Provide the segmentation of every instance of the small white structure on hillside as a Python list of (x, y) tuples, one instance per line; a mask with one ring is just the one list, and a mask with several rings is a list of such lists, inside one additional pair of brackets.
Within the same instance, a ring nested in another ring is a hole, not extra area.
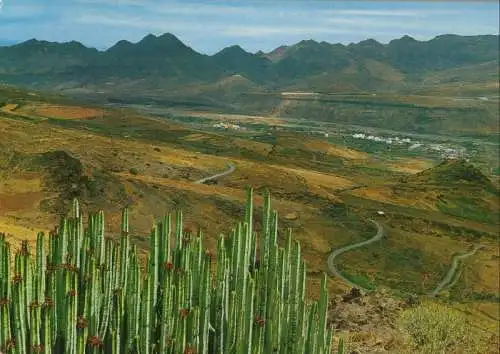
[(377, 215), (382, 216), (386, 215), (385, 214), (385, 212), (381, 211), (377, 211)]

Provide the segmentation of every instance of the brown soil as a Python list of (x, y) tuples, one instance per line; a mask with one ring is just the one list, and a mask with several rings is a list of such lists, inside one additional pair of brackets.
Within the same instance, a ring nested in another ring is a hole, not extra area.
[(97, 109), (74, 106), (72, 106), (42, 105), (44, 106), (37, 106), (35, 109), (35, 113), (40, 116), (51, 117), (62, 119), (87, 119), (101, 116), (104, 111)]

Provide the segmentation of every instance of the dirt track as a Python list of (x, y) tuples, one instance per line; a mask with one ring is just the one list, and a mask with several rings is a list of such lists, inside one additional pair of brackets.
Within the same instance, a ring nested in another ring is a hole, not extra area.
[(236, 170), (236, 166), (233, 164), (231, 163), (227, 166), (229, 166), (228, 170), (224, 171), (225, 172), (220, 173), (201, 179), (194, 182), (196, 184), (201, 184), (207, 181), (212, 180), (228, 175), (232, 173)]
[(368, 240), (346, 246), (339, 249), (333, 251), (328, 257), (327, 262), (328, 268), (332, 275), (337, 277), (341, 279), (352, 287), (357, 288), (366, 292), (369, 291), (368, 290), (352, 282), (346, 278), (339, 272), (334, 263), (335, 258), (344, 253), (354, 249), (368, 245), (377, 241), (381, 240), (384, 234), (384, 230), (382, 226), (377, 222), (373, 220), (368, 220), (375, 224), (377, 228), (377, 232), (375, 236)]
[(463, 254), (455, 255), (452, 260), (452, 264), (447, 274), (446, 275), (430, 295), (435, 296), (439, 294), (452, 280), (454, 276), (460, 261), (469, 257), (473, 255), (480, 249), (486, 247), (482, 245), (478, 245), (472, 250), (468, 252)]

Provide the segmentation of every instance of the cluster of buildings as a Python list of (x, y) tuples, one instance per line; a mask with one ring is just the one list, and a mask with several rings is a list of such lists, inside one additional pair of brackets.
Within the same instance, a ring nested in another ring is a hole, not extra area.
[(212, 127), (219, 129), (224, 129), (241, 130), (246, 128), (239, 126), (241, 125), (229, 123), (220, 122), (212, 125)]
[(466, 159), (467, 157), (466, 149), (465, 148), (461, 148), (459, 149), (447, 147), (443, 145), (439, 144), (431, 144), (425, 147), (428, 150), (435, 151), (439, 153), (442, 158), (449, 159)]
[(357, 133), (352, 135), (353, 138), (361, 139), (370, 140), (378, 142), (383, 142), (387, 144), (407, 144), (411, 143), (411, 139), (407, 138), (401, 138), (397, 137), (391, 138), (387, 138), (370, 135), (367, 135), (363, 133)]
[(441, 158), (446, 159), (466, 159), (468, 155), (465, 148), (453, 148), (445, 145), (439, 144), (425, 144), (421, 142), (417, 141), (413, 141), (409, 138), (391, 137), (387, 137), (389, 138), (365, 134), (366, 133), (356, 133), (351, 136), (356, 139), (361, 139), (384, 143), (391, 145), (393, 144), (400, 145), (409, 145), (408, 150), (420, 150), (437, 152)]

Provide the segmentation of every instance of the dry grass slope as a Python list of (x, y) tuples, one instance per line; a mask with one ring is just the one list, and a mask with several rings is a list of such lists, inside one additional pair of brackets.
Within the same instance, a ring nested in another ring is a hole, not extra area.
[[(50, 159), (31, 168), (24, 163), (47, 153), (63, 152), (82, 169), (77, 180), (83, 184), (81, 201), (88, 210), (107, 209), (106, 230), (111, 235), (118, 233), (120, 209), (126, 205), (130, 206), (133, 241), (142, 247), (147, 247), (146, 235), (155, 219), (169, 211), (181, 208), (185, 211), (187, 227), (204, 229), (208, 248), (215, 246), (215, 237), (243, 215), (244, 187), (251, 184), (259, 194), (265, 187), (271, 190), (283, 229), (292, 227), (295, 237), (301, 242), (311, 277), (308, 287), (309, 296), (317, 296), (318, 272), (327, 271), (325, 261), (330, 250), (371, 237), (373, 232), (366, 221), (382, 208), (386, 214), (381, 220), (389, 236), (379, 245), (354, 251), (342, 259), (343, 271), (349, 276), (378, 285), (390, 286), (401, 294), (427, 292), (437, 283), (446, 271), (452, 256), (479, 242), (486, 244), (487, 248), (465, 264), (458, 286), (468, 291), (458, 302), (477, 306), (473, 317), (484, 319), (493, 331), (499, 316), (485, 317), (498, 312), (498, 302), (487, 300), (475, 301), (477, 294), (498, 294), (498, 253), (495, 242), (498, 228), (493, 221), (481, 220), (466, 207), (462, 199), (483, 188), (475, 202), (482, 214), (498, 213), (498, 199), (483, 189), (487, 181), (472, 173), (474, 182), (458, 182), (467, 168), (438, 167), (411, 177), (412, 173), (426, 169), (430, 162), (419, 160), (394, 160), (388, 165), (372, 161), (370, 154), (331, 144), (323, 138), (305, 138), (299, 134), (274, 133), (275, 142), (263, 142), (191, 129), (168, 120), (148, 117), (132, 111), (73, 107), (58, 103), (28, 103), (22, 107), (4, 106), (0, 119), (0, 229), (21, 238), (34, 239), (37, 230), (50, 230), (56, 222), (51, 205), (60, 205), (59, 213), (65, 211), (63, 200), (71, 186), (61, 180), (56, 187), (47, 184), (57, 163)], [(198, 185), (191, 182), (224, 170), (229, 162), (236, 164), (236, 171), (210, 185)], [(313, 154), (325, 154), (339, 163), (328, 166), (314, 163)], [(345, 284), (329, 279), (330, 293), (340, 293), (346, 290)], [(442, 199), (460, 207), (443, 209)], [(273, 145), (278, 154), (268, 156)], [(261, 208), (262, 200), (257, 198), (256, 207)], [(264, 117), (257, 117), (259, 123), (266, 123)], [(402, 183), (402, 174), (410, 176)], [(256, 228), (261, 224), (257, 217)], [(348, 190), (363, 185), (367, 187)], [(452, 288), (452, 293), (462, 293)]]

